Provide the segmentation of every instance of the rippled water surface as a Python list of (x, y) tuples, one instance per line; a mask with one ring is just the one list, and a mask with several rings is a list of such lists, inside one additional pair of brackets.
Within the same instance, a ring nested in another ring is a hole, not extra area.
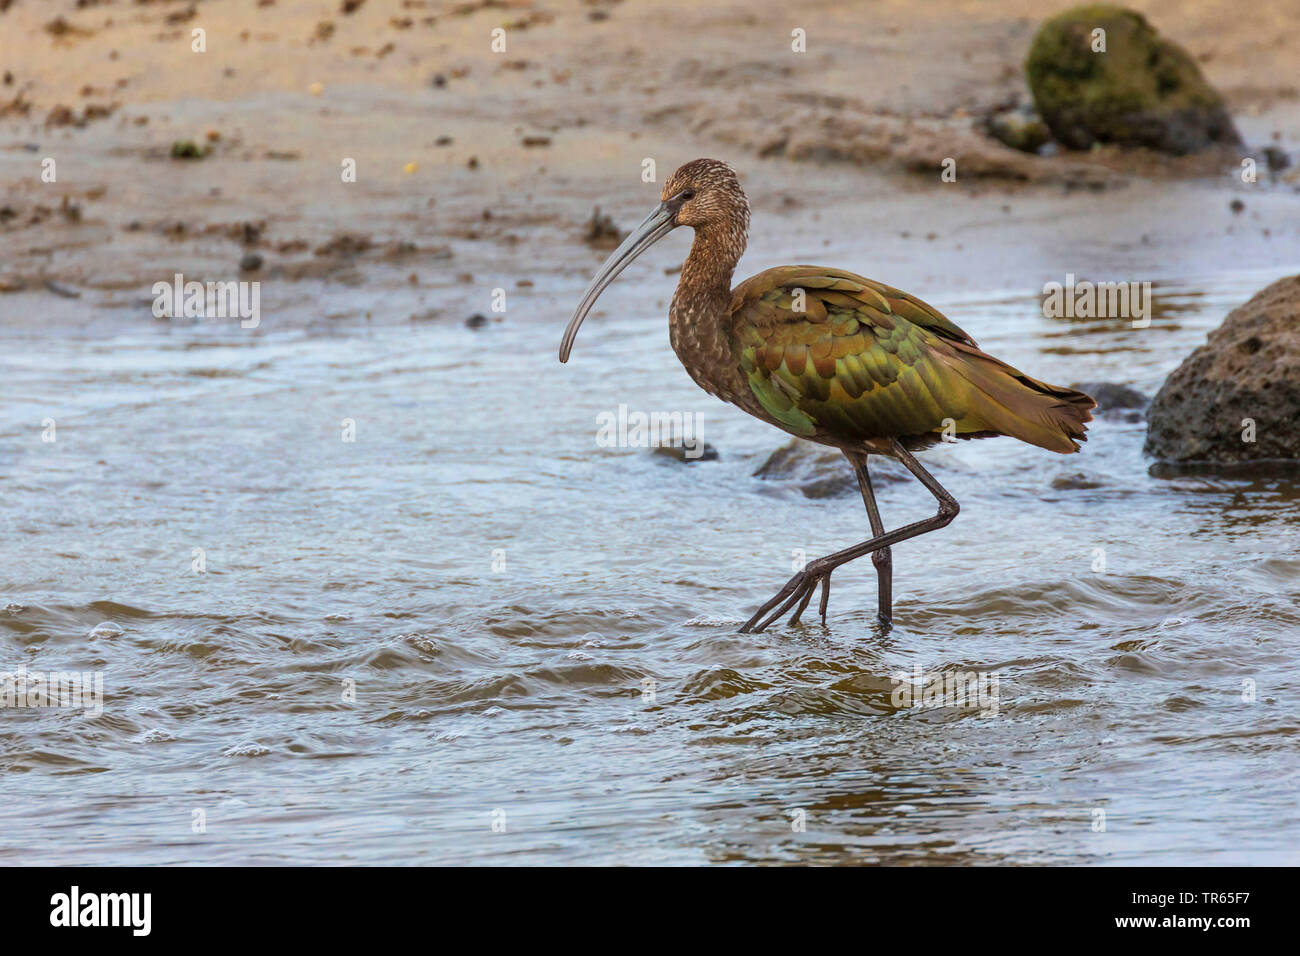
[[(953, 526), (895, 548), (896, 627), (884, 636), (873, 628), (875, 575), (869, 560), (836, 572), (827, 627), (814, 620), (742, 636), (736, 626), (789, 577), (795, 548), (814, 556), (869, 536), (857, 497), (815, 498), (751, 475), (784, 436), (697, 391), (669, 350), (662, 308), (624, 292), (587, 324), (569, 367), (555, 362), (564, 295), (481, 330), (437, 323), (283, 332), (124, 323), (116, 337), (5, 330), (0, 425), (0, 669), (102, 671), (103, 715), (51, 709), (0, 710), (0, 859), (7, 863), (617, 863), (788, 862), (1300, 863), (1297, 801), (1300, 584), (1296, 485), (1283, 479), (1150, 478), (1141, 423), (1101, 419), (1081, 455), (1065, 458), (1007, 440), (938, 448), (923, 457), (964, 506)], [(1159, 286), (1160, 313), (1147, 331), (1107, 321), (1048, 321), (1027, 292), (936, 302), (991, 351), (1049, 381), (1126, 381), (1149, 393), (1213, 325), (1275, 276), (1243, 274)], [(720, 459), (686, 466), (641, 449), (596, 447), (596, 416), (623, 403), (634, 409), (698, 411)], [(896, 707), (895, 675), (986, 671), (998, 677), (998, 712)], [(887, 525), (929, 515), (934, 503), (919, 485), (888, 481), (878, 489)]]

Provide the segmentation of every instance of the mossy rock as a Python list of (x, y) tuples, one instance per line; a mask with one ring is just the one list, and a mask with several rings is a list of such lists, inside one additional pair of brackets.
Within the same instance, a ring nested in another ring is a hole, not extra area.
[(1013, 109), (995, 113), (987, 117), (984, 130), (991, 136), (1011, 148), (1031, 154), (1036, 153), (1051, 140), (1051, 135), (1046, 125), (1038, 115), (1031, 110)]
[(184, 160), (201, 159), (208, 155), (209, 151), (208, 147), (201, 147), (192, 140), (178, 140), (173, 142), (170, 153), (171, 158)]
[[(1206, 81), (1192, 57), (1178, 45), (1160, 36), (1142, 15), (1110, 3), (1077, 7), (1044, 22), (1034, 39), (1024, 67), (1038, 111), (1058, 141), (1069, 148), (1087, 149), (1098, 143), (1146, 147), (1177, 155), (1195, 152), (1216, 143), (1237, 144), (1241, 141), (1220, 95)], [(1104, 52), (1094, 50), (1097, 29), (1104, 30)]]

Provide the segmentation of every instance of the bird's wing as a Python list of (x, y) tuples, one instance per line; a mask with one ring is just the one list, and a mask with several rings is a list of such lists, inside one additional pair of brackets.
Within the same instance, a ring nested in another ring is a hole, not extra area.
[(965, 332), (927, 303), (886, 285), (844, 271), (814, 266), (788, 266), (767, 270), (742, 283), (733, 292), (731, 311), (733, 349), (755, 398), (777, 423), (797, 436), (829, 435), (847, 440), (917, 436), (949, 430), (957, 436), (999, 431), (1057, 451), (1074, 451), (1088, 416), (1072, 392), (1040, 383), (982, 352)]

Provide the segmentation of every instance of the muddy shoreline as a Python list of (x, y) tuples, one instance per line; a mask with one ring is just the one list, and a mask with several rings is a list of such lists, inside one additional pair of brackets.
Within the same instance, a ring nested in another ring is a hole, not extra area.
[[(0, 306), (5, 324), (112, 330), (135, 316), (148, 321), (148, 289), (161, 278), (259, 279), (270, 330), (325, 323), (455, 320), (491, 311), (493, 290), (508, 290), (507, 316), (555, 317), (601, 255), (583, 236), (596, 205), (627, 229), (658, 191), (640, 175), (647, 159), (662, 173), (695, 154), (724, 157), (739, 170), (757, 207), (747, 271), (784, 261), (831, 260), (932, 297), (982, 290), (1033, 287), (1068, 270), (1120, 277), (1188, 276), (1231, 262), (1269, 268), (1300, 259), (1300, 187), (1282, 174), (1247, 186), (1234, 175), (1240, 158), (1220, 152), (1179, 159), (1109, 150), (1037, 158), (1005, 148), (976, 130), (979, 114), (1024, 93), (1018, 66), (1039, 16), (1069, 4), (992, 3), (973, 13), (954, 3), (817, 11), (806, 54), (793, 54), (781, 5), (643, 7), (629, 3), (368, 3), (346, 15), (335, 5), (280, 2), (251, 10), (210, 3), (13, 4), (3, 15), (8, 83), (0, 89), (0, 173), (8, 185), (0, 214)], [(1193, 53), (1227, 97), (1250, 148), (1300, 149), (1300, 31), (1282, 3), (1264, 4), (1249, 28), (1235, 27), (1231, 3), (1135, 4)], [(373, 292), (373, 307), (330, 307), (332, 292)], [(957, 182), (941, 183), (937, 163), (953, 153)], [(488, 34), (503, 23), (508, 49), (493, 54)], [(191, 51), (194, 29), (205, 30), (206, 53)], [(46, 158), (58, 164), (55, 183), (40, 179)], [(176, 143), (194, 144), (193, 158), (173, 158)], [(346, 161), (355, 161), (355, 182), (343, 181)]]

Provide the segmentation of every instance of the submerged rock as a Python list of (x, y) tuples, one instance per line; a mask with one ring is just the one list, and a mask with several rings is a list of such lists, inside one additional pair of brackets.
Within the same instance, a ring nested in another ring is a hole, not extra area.
[(1099, 417), (1116, 418), (1128, 421), (1139, 421), (1151, 401), (1150, 397), (1127, 384), (1102, 382), (1073, 383), (1070, 387), (1094, 397), (1098, 405), (1094, 412)]
[(1243, 464), (1300, 458), (1300, 275), (1276, 281), (1229, 314), (1223, 323), (1168, 377), (1151, 404), (1145, 451), (1165, 462), (1184, 463)]
[[(782, 483), (789, 487), (796, 488), (806, 497), (814, 499), (859, 494), (857, 479), (845, 456), (838, 450), (799, 439), (793, 439), (788, 443), (774, 451), (753, 474), (757, 478)], [(869, 460), (869, 467), (874, 487), (903, 479), (908, 473), (896, 462), (873, 455)]]
[(1262, 150), (1270, 172), (1275, 173), (1281, 172), (1289, 168), (1292, 164), (1292, 160), (1289, 154), (1276, 145), (1268, 145)]
[(1239, 145), (1240, 139), (1220, 95), (1207, 83), (1192, 57), (1184, 49), (1159, 35), (1141, 14), (1112, 4), (1094, 4), (1075, 8), (1046, 21), (1038, 30), (1025, 63), (1026, 75), (1038, 110), (1058, 142), (1075, 149), (1087, 149), (1098, 143), (1145, 147), (1178, 155), (1195, 152), (1216, 143)]
[(652, 454), (687, 464), (703, 461), (714, 461), (719, 459), (718, 450), (706, 442), (701, 445), (686, 446), (682, 444), (672, 445), (659, 445), (652, 448)]
[(1056, 476), (1051, 483), (1051, 489), (1056, 490), (1090, 490), (1104, 487), (1104, 482), (1097, 478), (1083, 472), (1073, 472)]

